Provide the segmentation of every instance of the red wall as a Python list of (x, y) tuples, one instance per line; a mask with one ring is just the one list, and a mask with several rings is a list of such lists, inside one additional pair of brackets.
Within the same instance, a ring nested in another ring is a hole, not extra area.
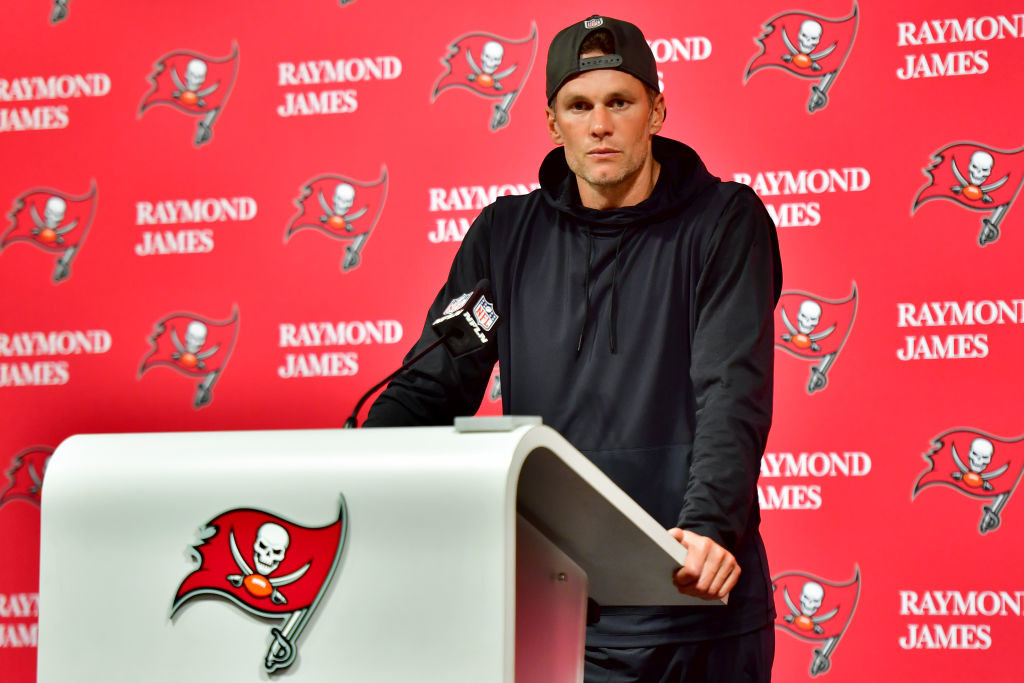
[[(467, 224), (494, 195), (532, 190), (539, 160), (550, 147), (543, 124), (544, 58), (553, 33), (591, 11), (621, 12), (608, 2), (581, 10), (542, 2), (419, 4), (366, 0), (293, 3), (104, 3), (70, 0), (65, 18), (51, 22), (52, 2), (37, 0), (5, 6), (0, 27), (0, 243), (0, 540), (0, 669), (6, 682), (34, 679), (39, 514), (37, 485), (48, 451), (78, 432), (338, 427), (358, 396), (397, 364), (414, 337)], [(641, 26), (655, 48), (670, 113), (664, 133), (697, 148), (714, 174), (750, 183), (778, 217), (787, 291), (779, 310), (775, 424), (762, 470), (761, 504), (779, 608), (776, 680), (804, 680), (828, 654), (832, 682), (913, 675), (935, 680), (1015, 681), (1014, 651), (1024, 635), (1023, 502), (1015, 495), (1024, 465), (1020, 346), (1024, 341), (1024, 207), (1014, 209), (1024, 175), (1020, 66), (1024, 52), (1024, 17), (997, 1), (896, 3), (819, 0), (813, 3), (657, 4), (619, 14)], [(517, 66), (501, 93), (468, 83), (464, 54), (489, 38), (498, 37)], [(824, 587), (819, 634), (783, 620), (809, 580)], [(824, 28), (814, 65), (782, 60), (809, 14)], [(320, 190), (329, 204), (340, 181), (354, 188), (356, 220), (321, 224)], [(818, 324), (807, 337), (787, 331), (808, 299), (822, 307)], [(197, 97), (173, 83), (197, 56), (208, 65)], [(978, 437), (993, 453), (981, 474), (960, 471)], [(189, 320), (206, 323), (207, 338), (196, 355), (183, 346)], [(968, 168), (976, 151), (988, 151), (992, 166), (985, 180), (971, 181)], [(62, 197), (65, 214), (46, 226), (46, 200)], [(807, 111), (812, 89), (827, 84), (827, 105)], [(212, 138), (196, 145), (198, 124), (213, 116)], [(492, 130), (496, 105), (508, 119)]]

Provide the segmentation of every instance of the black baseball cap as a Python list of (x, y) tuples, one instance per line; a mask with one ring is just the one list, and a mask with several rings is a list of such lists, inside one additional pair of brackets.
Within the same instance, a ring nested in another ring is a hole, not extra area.
[[(546, 92), (548, 103), (552, 102), (559, 89), (574, 75), (594, 69), (616, 69), (634, 76), (660, 93), (656, 62), (652, 51), (639, 28), (631, 23), (595, 14), (562, 30), (554, 37), (549, 48), (546, 71)], [(599, 30), (607, 30), (613, 38), (615, 53), (584, 59), (579, 58), (580, 46), (588, 35)]]

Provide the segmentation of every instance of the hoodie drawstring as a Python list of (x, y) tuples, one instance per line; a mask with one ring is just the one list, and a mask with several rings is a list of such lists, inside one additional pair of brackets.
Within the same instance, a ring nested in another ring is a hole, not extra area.
[(585, 291), (585, 306), (584, 317), (579, 336), (576, 352), (578, 356), (582, 348), (586, 326), (589, 318), (590, 302), (590, 273), (592, 264), (593, 235), (589, 227), (587, 230), (587, 261), (585, 269), (584, 287)]
[[(626, 231), (622, 230), (617, 238), (611, 294), (609, 340), (609, 347), (611, 354), (617, 354), (618, 290), (618, 283), (620, 264), (621, 245)], [(587, 228), (587, 260), (584, 279), (585, 301), (584, 317), (579, 336), (576, 352), (577, 357), (582, 350), (586, 327), (588, 323), (591, 303), (590, 294), (590, 279), (592, 266), (593, 246), (593, 232)]]
[(617, 354), (617, 287), (620, 259), (620, 253), (622, 241), (625, 234), (624, 228), (620, 233), (616, 244), (616, 248), (611, 295), (610, 326), (609, 346), (611, 354)]

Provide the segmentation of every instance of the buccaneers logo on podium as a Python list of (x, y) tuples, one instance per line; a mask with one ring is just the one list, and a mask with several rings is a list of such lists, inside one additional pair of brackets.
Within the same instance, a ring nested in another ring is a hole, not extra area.
[(229, 360), (237, 336), (238, 326), (238, 312), (236, 307), (228, 320), (216, 321), (190, 313), (173, 313), (157, 321), (150, 339), (151, 349), (141, 362), (138, 377), (153, 367), (166, 366), (186, 375), (201, 378), (193, 403), (194, 408), (199, 409), (212, 401), (212, 388)]
[(342, 272), (346, 272), (360, 265), (362, 251), (381, 214), (387, 194), (388, 182), (386, 166), (381, 169), (381, 178), (373, 182), (361, 182), (339, 175), (330, 174), (318, 176), (308, 181), (302, 186), (300, 196), (294, 201), (300, 210), (293, 218), (286, 232), (285, 239), (286, 243), (295, 232), (304, 229), (314, 229), (332, 238), (348, 242), (341, 265)]
[(786, 12), (771, 18), (763, 26), (763, 34), (756, 40), (762, 50), (751, 60), (744, 77), (744, 83), (757, 71), (766, 68), (779, 68), (799, 78), (818, 79), (811, 87), (811, 94), (807, 105), (808, 113), (814, 113), (828, 104), (828, 91), (833, 85), (851, 50), (856, 34), (858, 22), (858, 9), (855, 2), (850, 15), (844, 18), (833, 19), (802, 12)]
[(807, 292), (795, 291), (782, 292), (776, 311), (776, 337), (775, 346), (797, 357), (819, 362), (811, 367), (811, 376), (806, 389), (809, 394), (822, 390), (827, 386), (827, 374), (845, 344), (851, 330), (856, 315), (857, 297), (856, 283), (853, 283), (850, 296), (842, 300), (829, 300)]
[(1024, 185), (1024, 147), (1014, 150), (1001, 150), (978, 143), (960, 141), (941, 148), (932, 154), (931, 165), (922, 171), (930, 181), (919, 190), (912, 207), (912, 215), (923, 202), (935, 199), (948, 200), (970, 210), (991, 213), (981, 219), (982, 227), (978, 237), (979, 246), (985, 246), (999, 238), (999, 226)]
[(831, 657), (848, 628), (859, 600), (860, 586), (859, 568), (855, 567), (853, 579), (845, 583), (832, 582), (804, 572), (787, 572), (773, 577), (773, 593), (777, 615), (774, 626), (798, 639), (821, 645), (815, 649), (810, 667), (810, 676), (816, 676), (827, 672), (831, 665)]
[(41, 488), (46, 467), (53, 452), (53, 448), (42, 446), (37, 446), (23, 450), (14, 456), (10, 468), (7, 472), (9, 483), (0, 493), (0, 507), (14, 500), (24, 500), (39, 507), (41, 500)]
[(81, 196), (75, 196), (56, 190), (45, 188), (33, 188), (18, 196), (8, 214), (11, 224), (0, 240), (0, 251), (12, 243), (21, 241), (28, 242), (45, 251), (59, 254), (52, 277), (54, 284), (69, 278), (72, 259), (76, 256), (89, 230), (95, 213), (97, 188), (95, 182), (91, 182), (89, 193)]
[(531, 34), (521, 40), (512, 40), (489, 33), (478, 32), (467, 34), (455, 39), (448, 47), (448, 54), (440, 60), (446, 68), (435, 84), (430, 102), (435, 101), (441, 92), (454, 87), (466, 89), (481, 97), (501, 100), (495, 104), (489, 130), (494, 131), (508, 125), (510, 109), (530, 73), (536, 52), (537, 40), (536, 24), (531, 24)]
[(1024, 435), (1013, 439), (1006, 439), (968, 428), (947, 431), (932, 438), (932, 449), (923, 456), (930, 466), (918, 479), (913, 492), (914, 499), (925, 486), (942, 485), (953, 488), (965, 495), (986, 500), (987, 504), (983, 505), (979, 531), (982, 535), (998, 528), (1001, 522), (1000, 513), (1019, 484), (1024, 473)]
[(200, 531), (201, 540), (191, 551), (196, 566), (178, 587), (170, 612), (170, 619), (186, 601), (200, 595), (211, 595), (226, 598), (245, 611), (266, 619), (282, 618), (281, 625), (271, 629), (272, 640), (264, 661), (264, 667), (268, 674), (287, 667), (295, 660), (298, 639), (321, 601), (336, 571), (347, 529), (344, 500), (342, 498), (337, 521), (325, 527), (305, 527), (261, 510), (245, 508), (229, 510), (210, 520)]
[(170, 106), (190, 115), (204, 117), (199, 121), (194, 141), (195, 147), (204, 144), (212, 138), (212, 125), (226, 102), (234, 83), (238, 67), (238, 45), (233, 45), (232, 51), (228, 56), (218, 59), (190, 51), (177, 51), (166, 54), (155, 63), (153, 71), (148, 78), (154, 87), (145, 95), (139, 111), (139, 117), (151, 106), (160, 105)]

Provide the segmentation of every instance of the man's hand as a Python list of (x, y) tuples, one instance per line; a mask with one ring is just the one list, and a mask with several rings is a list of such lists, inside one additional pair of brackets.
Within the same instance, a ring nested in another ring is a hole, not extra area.
[(688, 550), (685, 565), (674, 573), (673, 582), (681, 593), (704, 599), (720, 599), (725, 597), (737, 583), (741, 570), (733, 555), (710, 538), (680, 528), (671, 528), (668, 532)]

